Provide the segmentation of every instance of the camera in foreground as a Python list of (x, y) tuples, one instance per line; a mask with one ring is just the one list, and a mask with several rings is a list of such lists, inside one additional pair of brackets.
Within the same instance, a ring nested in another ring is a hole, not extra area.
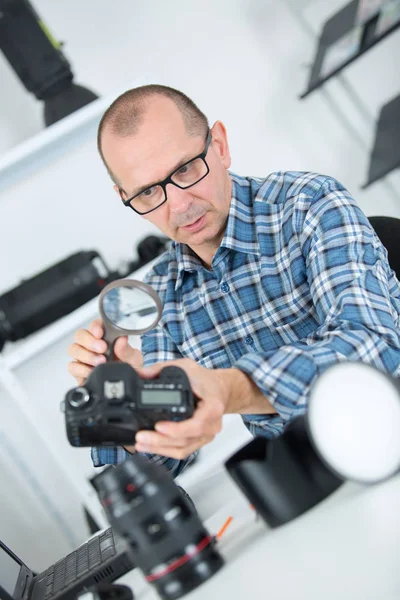
[(147, 581), (154, 585), (163, 600), (174, 600), (191, 591), (207, 580), (223, 566), (223, 560), (216, 547), (216, 540), (206, 530), (193, 506), (163, 467), (138, 454), (134, 455), (116, 467), (110, 466), (94, 478), (93, 482), (111, 525), (116, 532), (127, 541), (135, 563), (143, 572)]
[(180, 421), (192, 417), (196, 407), (196, 400), (193, 394), (186, 374), (182, 369), (173, 366), (165, 367), (157, 378), (149, 380), (142, 379), (132, 367), (126, 363), (110, 362), (95, 367), (83, 386), (76, 387), (67, 392), (63, 405), (68, 440), (72, 446), (78, 447), (95, 445), (99, 446), (128, 445), (134, 443), (136, 433), (143, 429), (154, 429), (154, 425), (159, 421)]

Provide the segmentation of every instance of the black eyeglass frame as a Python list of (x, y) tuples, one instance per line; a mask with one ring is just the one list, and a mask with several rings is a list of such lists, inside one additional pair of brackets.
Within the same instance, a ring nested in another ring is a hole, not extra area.
[[(145, 188), (145, 189), (126, 200), (123, 199), (122, 195), (123, 191), (122, 188), (118, 188), (121, 199), (124, 205), (131, 208), (135, 213), (142, 215), (148, 214), (159, 208), (161, 206), (167, 201), (167, 196), (166, 185), (170, 183), (180, 189), (187, 189), (198, 183), (209, 174), (210, 170), (206, 160), (206, 157), (212, 138), (211, 130), (209, 128), (207, 135), (205, 146), (203, 151), (198, 155), (185, 162), (172, 172), (168, 177)], [(202, 159), (207, 169), (206, 173), (201, 178), (189, 185), (185, 186), (181, 186), (173, 181), (172, 178), (178, 171), (188, 164), (198, 159)], [(145, 212), (140, 212), (131, 205), (132, 200), (139, 196), (148, 189), (159, 186), (163, 189), (165, 198), (162, 202), (155, 207)]]

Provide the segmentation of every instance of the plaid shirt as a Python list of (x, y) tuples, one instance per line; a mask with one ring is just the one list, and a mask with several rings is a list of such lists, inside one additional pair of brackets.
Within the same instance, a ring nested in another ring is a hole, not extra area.
[[(277, 415), (241, 415), (251, 434), (269, 437), (277, 437), (289, 421), (305, 411), (310, 388), (317, 376), (335, 362), (348, 360), (365, 362), (396, 376), (400, 376), (400, 286), (387, 261), (387, 254), (365, 216), (347, 190), (333, 178), (311, 173), (276, 172), (263, 179), (231, 175), (232, 199), (225, 235), (212, 261), (212, 270), (205, 268), (187, 245), (175, 243), (160, 258), (145, 280), (159, 293), (164, 308), (159, 327), (142, 337), (142, 349), (146, 364), (185, 357), (189, 357), (209, 369), (236, 367), (249, 375), (277, 410)], [(95, 465), (120, 462), (129, 455), (121, 448), (101, 448), (92, 450)], [(150, 455), (151, 459), (163, 464), (176, 477), (191, 458), (184, 461)]]

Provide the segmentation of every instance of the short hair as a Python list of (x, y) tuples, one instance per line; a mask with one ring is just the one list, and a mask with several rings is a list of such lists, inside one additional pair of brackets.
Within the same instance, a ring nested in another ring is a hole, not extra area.
[(97, 136), (97, 147), (102, 160), (112, 180), (117, 183), (116, 178), (109, 168), (105, 160), (101, 145), (102, 137), (105, 127), (110, 128), (111, 132), (121, 137), (126, 137), (136, 134), (142, 123), (147, 109), (147, 102), (151, 97), (160, 96), (171, 99), (180, 111), (183, 118), (186, 130), (190, 136), (206, 135), (209, 128), (208, 119), (192, 100), (183, 93), (171, 87), (154, 84), (150, 84), (131, 89), (120, 95), (108, 108), (103, 115), (99, 124)]

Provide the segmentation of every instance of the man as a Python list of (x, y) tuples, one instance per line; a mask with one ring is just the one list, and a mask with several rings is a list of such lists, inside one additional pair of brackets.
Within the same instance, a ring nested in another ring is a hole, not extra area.
[[(162, 463), (176, 476), (199, 448), (211, 441), (220, 429), (224, 413), (239, 413), (252, 434), (276, 437), (288, 422), (306, 410), (310, 388), (318, 375), (338, 361), (361, 360), (398, 377), (400, 370), (400, 286), (387, 262), (386, 252), (363, 214), (347, 190), (333, 178), (311, 173), (275, 172), (263, 179), (238, 176), (228, 171), (231, 162), (225, 126), (218, 120), (210, 129), (206, 117), (184, 94), (164, 86), (146, 86), (123, 93), (106, 111), (99, 126), (98, 147), (121, 202), (158, 227), (173, 242), (148, 275), (147, 281), (158, 293), (164, 306), (160, 325), (141, 339), (145, 368), (141, 368), (143, 354), (129, 347), (126, 338), (120, 338), (115, 347), (115, 356), (137, 368), (142, 377), (153, 378), (167, 364), (176, 364), (186, 371), (199, 403), (193, 418), (180, 423), (158, 422), (156, 430), (137, 433), (134, 447), (113, 449), (95, 448), (92, 453), (95, 466), (124, 460), (133, 450), (149, 454), (152, 459)], [(79, 330), (68, 352), (73, 359), (68, 370), (81, 385), (94, 366), (104, 361), (101, 322), (95, 321), (88, 330)]]

